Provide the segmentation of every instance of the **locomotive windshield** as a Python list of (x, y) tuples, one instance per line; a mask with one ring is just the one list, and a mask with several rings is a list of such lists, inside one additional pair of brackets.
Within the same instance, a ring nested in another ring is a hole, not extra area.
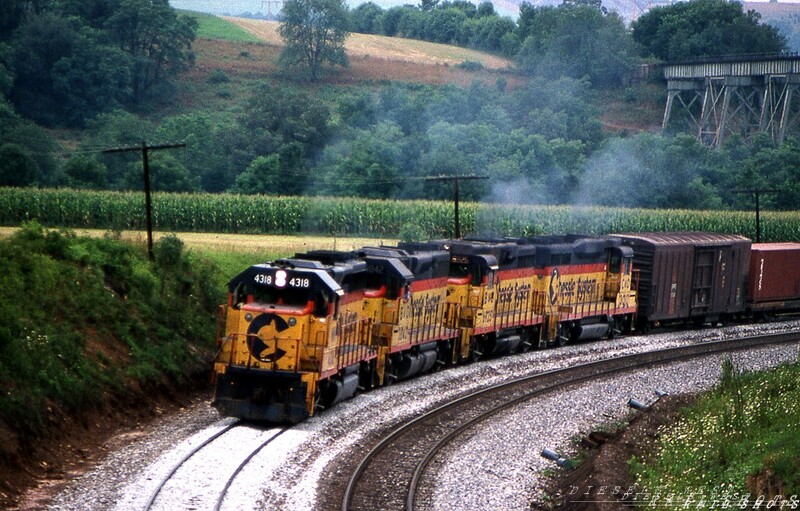
[(231, 303), (233, 307), (238, 308), (245, 306), (249, 308), (266, 309), (292, 314), (311, 313), (319, 317), (327, 316), (330, 312), (330, 304), (335, 302), (335, 292), (327, 286), (320, 285), (317, 276), (302, 272), (288, 272), (283, 270), (273, 271), (269, 269), (261, 270), (257, 268), (252, 272), (246, 272), (230, 283), (231, 289)]

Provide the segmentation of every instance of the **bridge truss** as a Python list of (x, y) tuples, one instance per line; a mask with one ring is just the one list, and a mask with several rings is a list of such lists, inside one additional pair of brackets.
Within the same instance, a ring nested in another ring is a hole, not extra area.
[(662, 126), (664, 130), (677, 124), (684, 124), (684, 128), (693, 131), (702, 142), (714, 147), (720, 147), (727, 137), (737, 134), (747, 139), (758, 133), (767, 133), (779, 145), (788, 133), (795, 132), (800, 126), (800, 56), (772, 56), (671, 64), (664, 65), (664, 75), (667, 81), (667, 100)]

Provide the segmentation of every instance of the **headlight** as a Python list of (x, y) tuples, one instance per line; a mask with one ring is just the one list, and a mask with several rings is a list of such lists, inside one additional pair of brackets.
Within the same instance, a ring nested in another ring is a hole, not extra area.
[(290, 327), (295, 326), (297, 322), (296, 318), (292, 317), (291, 316), (288, 320), (288, 324)]

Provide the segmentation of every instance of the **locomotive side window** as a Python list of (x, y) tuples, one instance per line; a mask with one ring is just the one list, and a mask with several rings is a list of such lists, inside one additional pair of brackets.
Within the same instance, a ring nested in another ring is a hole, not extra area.
[(239, 283), (233, 291), (232, 294), (232, 303), (235, 309), (239, 309), (243, 303), (245, 303), (247, 296), (246, 292), (245, 292), (243, 283)]
[(609, 273), (616, 274), (620, 273), (621, 266), (621, 262), (622, 258), (620, 253), (616, 250), (612, 250), (609, 256), (609, 264), (608, 262), (609, 269)]

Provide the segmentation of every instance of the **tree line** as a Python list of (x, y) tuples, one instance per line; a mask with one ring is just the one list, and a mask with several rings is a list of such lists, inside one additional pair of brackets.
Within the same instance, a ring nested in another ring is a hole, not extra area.
[[(18, 160), (14, 175), (32, 180), (5, 184), (141, 191), (141, 160), (138, 154), (104, 154), (97, 149), (148, 139), (186, 141), (186, 149), (153, 153), (150, 157), (151, 178), (156, 191), (197, 192), (201, 191), (275, 195), (307, 195), (405, 199), (451, 199), (452, 184), (426, 182), (428, 176), (475, 174), (490, 176), (490, 180), (462, 182), (461, 193), (466, 200), (528, 204), (575, 204), (689, 209), (751, 208), (751, 198), (732, 191), (752, 187), (780, 188), (782, 193), (762, 199), (764, 206), (792, 211), (800, 199), (800, 142), (791, 138), (778, 147), (767, 137), (746, 145), (733, 136), (720, 151), (708, 148), (689, 135), (674, 136), (644, 133), (620, 137), (605, 136), (592, 101), (593, 92), (585, 81), (564, 78), (554, 81), (535, 79), (526, 87), (510, 92), (477, 81), (468, 87), (396, 84), (373, 91), (368, 89), (328, 91), (323, 95), (287, 86), (263, 85), (255, 90), (240, 115), (216, 121), (204, 112), (166, 117), (156, 127), (135, 115), (121, 111), (102, 114), (88, 123), (84, 140), (61, 164), (42, 136), (37, 157), (18, 158), (6, 145), (0, 152), (0, 178), (8, 178), (11, 162)], [(38, 169), (36, 174), (21, 171), (27, 168)]]
[(528, 73), (547, 76), (587, 77), (594, 86), (617, 86), (641, 59), (671, 60), (745, 53), (774, 53), (786, 50), (786, 39), (774, 27), (760, 23), (760, 16), (752, 11), (745, 12), (740, 3), (717, 0), (695, 0), (652, 9), (635, 20), (628, 29), (619, 14), (605, 10), (600, 0), (563, 0), (562, 5), (538, 7), (522, 2), (517, 21), (498, 14), (490, 2), (475, 4), (466, 0), (421, 0), (420, 5), (406, 5), (383, 9), (370, 1), (350, 10), (350, 27), (353, 32), (405, 37), (468, 47), (513, 58), (520, 69)]
[(180, 15), (163, 0), (3, 0), (0, 9), (0, 89), (20, 115), (46, 126), (82, 127), (87, 119), (116, 108), (133, 108), (147, 98), (159, 95), (169, 84), (169, 78), (192, 64), (195, 59), (190, 47), (196, 36), (197, 21), (192, 17)]
[[(136, 154), (103, 154), (100, 149), (151, 140), (186, 141), (185, 149), (150, 155), (154, 190), (190, 192), (200, 191), (284, 195), (343, 195), (376, 198), (448, 199), (453, 192), (449, 185), (424, 181), (425, 176), (471, 173), (491, 176), (489, 181), (464, 183), (462, 193), (466, 199), (543, 204), (596, 204), (670, 208), (749, 207), (749, 198), (729, 191), (762, 182), (769, 187), (783, 187), (785, 193), (765, 199), (769, 206), (792, 210), (800, 197), (800, 145), (792, 139), (778, 148), (765, 139), (746, 146), (734, 137), (721, 151), (713, 152), (690, 137), (646, 134), (610, 138), (603, 132), (595, 105), (596, 89), (618, 82), (620, 72), (645, 56), (676, 59), (682, 52), (722, 54), (755, 46), (739, 45), (744, 39), (764, 50), (784, 48), (782, 37), (736, 5), (717, 0), (696, 0), (687, 4), (654, 9), (626, 29), (619, 18), (596, 3), (570, 2), (557, 7), (523, 7), (512, 33), (519, 43), (517, 62), (528, 83), (509, 91), (503, 77), (493, 84), (476, 82), (467, 87), (402, 84), (342, 88), (278, 85), (262, 80), (238, 113), (195, 113), (166, 117), (153, 124), (135, 112), (157, 106), (155, 91), (168, 91), (171, 74), (190, 64), (195, 22), (170, 10), (165, 0), (38, 0), (16, 0), (2, 5), (21, 7), (2, 21), (17, 20), (14, 30), (4, 32), (0, 58), (0, 186), (63, 186), (134, 191), (141, 188), (141, 162)], [(39, 124), (82, 126), (80, 140), (66, 154)], [(120, 96), (89, 92), (103, 69), (120, 78)], [(117, 51), (121, 59), (98, 60), (88, 44), (84, 55), (73, 46), (65, 52), (58, 41), (96, 41), (99, 55)], [(474, 12), (464, 4), (425, 3), (413, 9), (426, 15), (450, 9)], [(339, 0), (296, 0), (301, 21), (308, 9), (335, 6)], [(501, 18), (482, 3), (468, 19)], [(35, 85), (24, 69), (38, 69), (45, 77)], [(724, 26), (741, 27), (735, 40), (722, 34)], [(55, 96), (62, 79), (72, 98)], [(97, 67), (97, 74), (79, 72), (83, 64)], [(675, 21), (675, 13), (693, 20), (694, 25)], [(134, 58), (131, 52), (155, 44)], [(43, 31), (44, 26), (73, 29)], [(48, 34), (70, 35), (52, 40)], [(91, 99), (94, 107), (78, 107)], [(144, 28), (142, 15), (153, 23)], [(226, 78), (218, 69), (215, 79)]]

